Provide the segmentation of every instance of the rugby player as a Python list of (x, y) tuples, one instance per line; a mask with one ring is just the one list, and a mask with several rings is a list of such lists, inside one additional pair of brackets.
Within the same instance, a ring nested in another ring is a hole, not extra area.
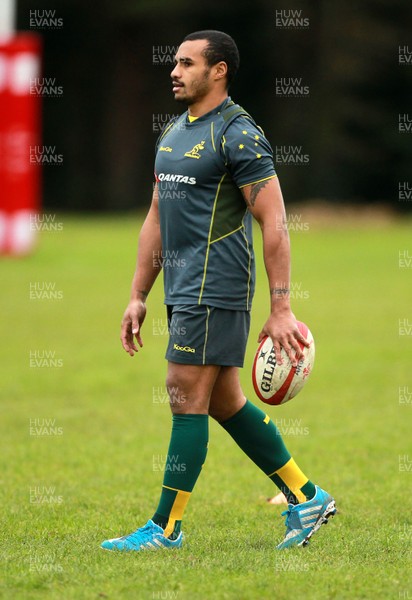
[(228, 96), (228, 89), (239, 67), (239, 54), (234, 40), (223, 32), (208, 30), (188, 34), (179, 47), (171, 76), (174, 99), (187, 105), (187, 110), (168, 124), (156, 144), (155, 186), (151, 205), (139, 236), (137, 265), (132, 284), (131, 299), (123, 317), (121, 339), (125, 351), (132, 357), (142, 345), (142, 327), (146, 312), (146, 300), (162, 266), (154, 258), (162, 255), (165, 300), (169, 323), (167, 386), (172, 414), (172, 429), (160, 499), (155, 512), (145, 525), (128, 535), (104, 541), (102, 547), (109, 550), (124, 551), (180, 548), (183, 539), (181, 525), (184, 512), (207, 456), (209, 415), (222, 426), (251, 460), (268, 476), (287, 498), (286, 534), (278, 549), (307, 544), (312, 535), (336, 512), (334, 499), (303, 473), (287, 449), (276, 426), (266, 413), (246, 399), (239, 382), (239, 370), (243, 365), (255, 284), (255, 264), (252, 235), (252, 217), (260, 224), (271, 309), (260, 331), (259, 342), (267, 335), (272, 339), (278, 362), (282, 346), (295, 366), (301, 355), (299, 343), (308, 344), (299, 331), (289, 303), (290, 247), (282, 194), (274, 168), (271, 146), (251, 116)]

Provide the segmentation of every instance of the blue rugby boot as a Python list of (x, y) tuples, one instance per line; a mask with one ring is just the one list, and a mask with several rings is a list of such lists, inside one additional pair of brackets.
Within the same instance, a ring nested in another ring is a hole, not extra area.
[(289, 504), (287, 511), (282, 512), (282, 516), (286, 514), (286, 532), (284, 540), (276, 547), (280, 550), (293, 546), (306, 546), (313, 534), (317, 532), (323, 523), (327, 523), (329, 518), (336, 514), (336, 508), (335, 501), (326, 491), (315, 485), (316, 491), (315, 495), (311, 500), (295, 505)]
[(126, 552), (132, 551), (165, 549), (180, 548), (182, 544), (183, 535), (182, 531), (174, 541), (164, 536), (164, 530), (150, 519), (145, 525), (134, 532), (128, 535), (104, 541), (101, 545), (102, 548), (108, 550)]

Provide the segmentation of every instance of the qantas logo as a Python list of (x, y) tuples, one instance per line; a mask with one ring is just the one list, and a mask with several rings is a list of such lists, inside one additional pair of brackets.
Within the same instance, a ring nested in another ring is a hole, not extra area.
[(196, 178), (183, 175), (179, 174), (161, 173), (157, 176), (157, 181), (167, 181), (180, 183), (184, 183), (192, 185), (196, 185)]

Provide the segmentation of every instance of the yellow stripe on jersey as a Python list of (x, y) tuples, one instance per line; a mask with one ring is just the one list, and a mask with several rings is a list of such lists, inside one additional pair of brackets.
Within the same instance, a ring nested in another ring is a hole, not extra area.
[(203, 277), (199, 297), (198, 303), (200, 306), (203, 293), (206, 277), (209, 255), (210, 246), (211, 242), (211, 236), (214, 220), (217, 202), (220, 193), (221, 185), (223, 181), (226, 176), (225, 172), (220, 179), (215, 197), (213, 207), (208, 237), (208, 241), (205, 260)]
[(238, 186), (240, 190), (241, 189), (249, 185), (253, 185), (257, 183), (278, 177), (277, 176), (276, 174), (256, 181), (254, 181)]
[(269, 415), (266, 415), (263, 421), (266, 425), (267, 424), (270, 422), (270, 418)]
[(243, 217), (242, 222), (242, 231), (245, 241), (248, 254), (248, 271), (247, 294), (247, 298), (246, 305), (249, 311), (251, 308), (251, 306), (249, 306), (250, 290), (250, 285), (252, 273), (251, 265), (252, 263), (252, 257), (248, 240), (244, 223), (244, 218), (246, 217)]
[(218, 238), (211, 241), (210, 243), (213, 244), (225, 238), (242, 229), (243, 225), (243, 224), (234, 230)]
[(226, 139), (224, 135), (222, 135), (222, 139), (221, 146), (222, 150), (225, 155), (226, 158), (225, 150), (224, 145), (225, 147), (226, 141)]
[(175, 123), (175, 121), (172, 122), (172, 123), (168, 125), (159, 139), (159, 142), (164, 138), (168, 131), (172, 128)]
[(212, 146), (215, 152), (216, 152), (216, 149), (214, 139), (214, 123), (212, 120), (211, 127), (211, 134)]

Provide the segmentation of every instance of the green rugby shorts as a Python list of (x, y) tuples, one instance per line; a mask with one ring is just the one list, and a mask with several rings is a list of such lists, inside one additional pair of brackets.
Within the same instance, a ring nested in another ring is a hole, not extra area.
[(250, 326), (250, 311), (231, 310), (203, 305), (167, 305), (169, 340), (165, 358), (170, 361), (183, 364), (204, 365), (213, 365), (243, 367), (245, 352)]

